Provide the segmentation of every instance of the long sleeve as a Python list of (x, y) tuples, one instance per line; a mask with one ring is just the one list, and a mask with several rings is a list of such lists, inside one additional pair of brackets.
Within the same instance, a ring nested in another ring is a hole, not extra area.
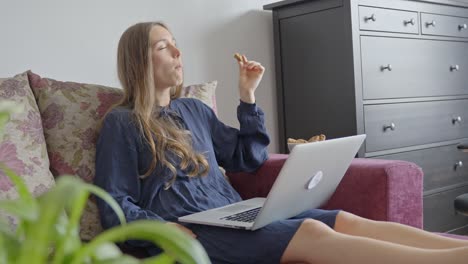
[[(141, 194), (141, 189), (139, 177), (138, 160), (138, 133), (136, 127), (131, 123), (130, 112), (120, 111), (116, 111), (108, 114), (105, 119), (98, 138), (96, 150), (96, 175), (93, 183), (105, 190), (115, 199), (122, 209), (128, 222), (140, 219), (150, 219), (164, 221), (161, 217), (151, 211), (142, 209), (138, 204)], [(106, 229), (120, 224), (119, 220), (111, 208), (103, 201), (98, 199), (97, 205), (98, 205), (102, 225)]]
[(214, 113), (210, 114), (209, 122), (211, 129), (211, 135), (217, 161), (226, 171), (231, 172), (246, 171), (248, 172), (256, 170), (268, 157), (267, 147), (270, 142), (264, 123), (264, 112), (255, 104), (248, 104), (241, 101), (237, 109), (237, 115), (240, 125), (240, 129), (235, 129), (224, 124), (218, 120)]

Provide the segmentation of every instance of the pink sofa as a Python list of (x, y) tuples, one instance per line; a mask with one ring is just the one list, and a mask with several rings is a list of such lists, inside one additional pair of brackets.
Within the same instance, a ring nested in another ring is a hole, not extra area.
[[(335, 193), (327, 204), (322, 208), (327, 209), (341, 209), (369, 219), (384, 221), (391, 221), (422, 228), (423, 220), (422, 188), (423, 180), (423, 172), (417, 165), (404, 161), (369, 159), (355, 159), (352, 163)], [(241, 195), (243, 199), (258, 196), (263, 197), (267, 195), (288, 155), (276, 154), (271, 154), (269, 159), (261, 168), (251, 175), (243, 173), (228, 174), (232, 185)]]

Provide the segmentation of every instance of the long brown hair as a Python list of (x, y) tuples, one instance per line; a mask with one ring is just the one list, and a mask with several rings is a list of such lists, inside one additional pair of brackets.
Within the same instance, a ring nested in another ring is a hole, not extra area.
[[(209, 169), (209, 165), (205, 156), (193, 150), (190, 132), (180, 128), (173, 122), (169, 119), (159, 118), (159, 110), (156, 106), (155, 89), (155, 81), (153, 76), (152, 53), (149, 37), (151, 29), (155, 26), (161, 26), (168, 30), (167, 26), (160, 22), (148, 22), (135, 24), (126, 30), (121, 37), (118, 46), (117, 62), (118, 76), (124, 91), (124, 96), (117, 106), (124, 106), (131, 109), (136, 123), (149, 146), (153, 157), (150, 166), (145, 174), (140, 177), (145, 178), (149, 176), (156, 167), (158, 162), (170, 169), (173, 174), (172, 179), (166, 183), (166, 189), (170, 187), (175, 180), (177, 171), (176, 165), (179, 165), (181, 170), (186, 170), (187, 175), (191, 177), (201, 175), (206, 175)], [(174, 154), (180, 159), (180, 164), (173, 164), (169, 162), (166, 156), (166, 150), (170, 150)], [(171, 88), (171, 100), (180, 97), (181, 86)]]

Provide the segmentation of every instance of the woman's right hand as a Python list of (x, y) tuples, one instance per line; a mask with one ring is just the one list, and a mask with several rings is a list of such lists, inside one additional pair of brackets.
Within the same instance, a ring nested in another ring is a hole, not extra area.
[(261, 64), (255, 61), (248, 61), (245, 55), (241, 55), (236, 53), (235, 57), (237, 60), (239, 67), (239, 86), (240, 98), (243, 102), (251, 104), (255, 103), (255, 92), (263, 76), (265, 69)]
[(184, 232), (190, 236), (194, 238), (196, 238), (195, 232), (194, 234), (191, 230), (184, 226), (180, 224), (173, 222), (168, 222), (165, 224), (168, 224), (175, 227)]

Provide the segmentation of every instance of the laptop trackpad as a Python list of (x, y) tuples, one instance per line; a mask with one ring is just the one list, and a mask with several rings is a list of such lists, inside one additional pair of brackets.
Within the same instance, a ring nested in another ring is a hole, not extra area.
[(236, 212), (245, 210), (250, 209), (253, 207), (250, 205), (246, 205), (239, 204), (235, 205), (229, 206), (218, 210), (221, 212)]

